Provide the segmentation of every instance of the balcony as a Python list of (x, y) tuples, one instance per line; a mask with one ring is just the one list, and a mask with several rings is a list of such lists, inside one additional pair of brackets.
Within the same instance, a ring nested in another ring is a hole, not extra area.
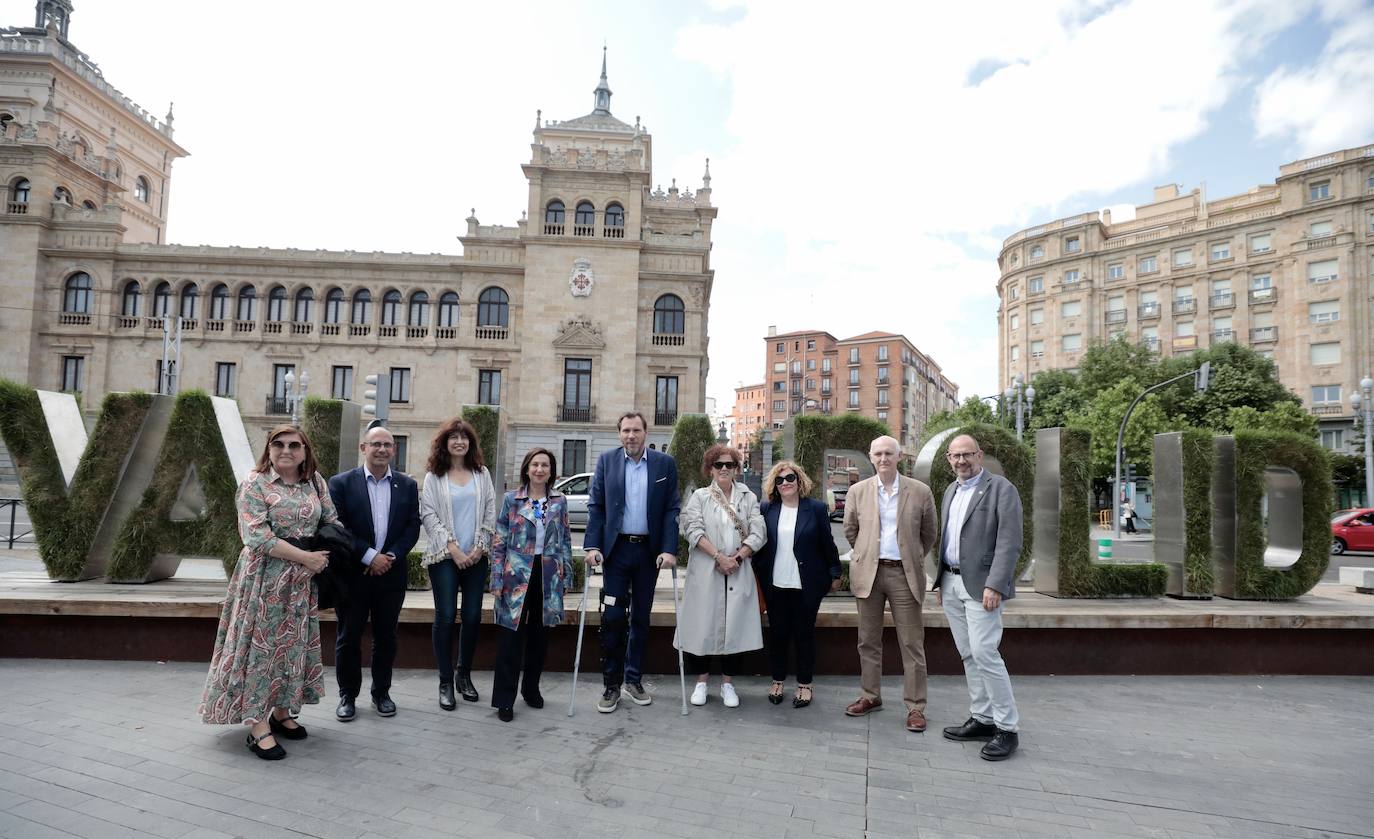
[(181, 320), (181, 328), (183, 332), (197, 331), (199, 321), (194, 318), (183, 318)]
[(59, 325), (87, 326), (91, 324), (92, 317), (89, 313), (64, 312), (59, 315)]
[(314, 324), (310, 322), (305, 322), (297, 321), (290, 324), (290, 333), (294, 335), (308, 335), (313, 333), (313, 328)]
[(1172, 301), (1172, 312), (1175, 314), (1183, 314), (1195, 312), (1197, 307), (1195, 298), (1189, 297), (1185, 298), (1178, 298)]
[(1235, 295), (1230, 292), (1219, 292), (1212, 294), (1209, 298), (1209, 310), (1217, 310), (1221, 309), (1234, 308), (1236, 304)]
[(1158, 319), (1160, 316), (1160, 304), (1155, 301), (1150, 303), (1143, 303), (1138, 306), (1138, 319), (1142, 320), (1151, 319)]
[(365, 337), (371, 335), (371, 324), (364, 324), (350, 323), (348, 327), (348, 333), (349, 337)]
[(442, 326), (436, 328), (436, 340), (456, 340), (458, 337), (458, 331), (457, 327), (450, 327)]
[(1337, 236), (1326, 236), (1307, 240), (1306, 245), (1306, 250), (1313, 250), (1322, 248), (1335, 246), (1337, 242)]
[(321, 336), (338, 336), (341, 332), (341, 325), (337, 323), (325, 323), (321, 325)]
[(139, 325), (139, 318), (135, 317), (119, 315), (115, 318), (116, 328), (123, 330), (126, 329), (136, 329)]
[(1334, 416), (1340, 416), (1345, 410), (1343, 405), (1339, 403), (1330, 403), (1326, 404), (1316, 404), (1310, 407), (1310, 412), (1315, 415)]
[(1106, 324), (1124, 323), (1127, 321), (1127, 310), (1123, 309), (1106, 310)]
[(603, 234), (605, 238), (612, 239), (623, 239), (625, 231), (624, 227), (607, 226), (603, 230)]
[(1257, 343), (1276, 342), (1277, 338), (1277, 326), (1267, 326), (1265, 327), (1256, 327), (1250, 329), (1250, 342)]
[(1235, 340), (1235, 334), (1233, 329), (1220, 329), (1211, 331), (1211, 342), (1214, 344), (1227, 342), (1231, 342)]
[(1187, 350), (1192, 350), (1198, 348), (1198, 337), (1195, 335), (1179, 336), (1173, 338), (1171, 342), (1171, 346), (1174, 351)]
[(1142, 345), (1147, 351), (1157, 353), (1160, 351), (1160, 340), (1157, 338), (1146, 338), (1141, 341)]
[(279, 396), (267, 395), (265, 402), (264, 414), (269, 415), (290, 415), (287, 397), (283, 396)]
[(579, 237), (594, 237), (595, 233), (595, 227), (592, 225), (574, 225), (573, 230), (573, 235)]
[(22, 215), (27, 215), (29, 212), (29, 206), (27, 202), (15, 201), (8, 201), (6, 204), (6, 210), (7, 214)]
[(554, 224), (550, 223), (546, 223), (544, 226), (544, 235), (551, 236), (560, 236), (564, 235), (565, 226), (561, 223)]
[(263, 334), (282, 334), (284, 330), (284, 323), (276, 321), (269, 321), (264, 324)]
[(226, 328), (227, 320), (211, 319), (206, 321), (206, 332), (224, 332)]
[(251, 320), (235, 320), (233, 323), (233, 330), (234, 334), (245, 334), (254, 332), (256, 329), (256, 322)]
[(428, 338), (429, 328), (424, 326), (406, 326), (406, 338), (412, 340)]
[(386, 338), (396, 338), (399, 332), (399, 327), (395, 325), (381, 325), (378, 331), (379, 337)]
[(1272, 287), (1264, 288), (1250, 289), (1248, 298), (1251, 305), (1274, 303), (1277, 298), (1277, 289)]
[(686, 341), (685, 334), (677, 333), (653, 333), (651, 340), (652, 346), (685, 346)]
[(596, 421), (596, 413), (595, 406), (583, 406), (564, 404), (559, 404), (556, 415), (556, 421), (563, 422), (591, 423)]
[(1309, 284), (1323, 284), (1336, 281), (1338, 277), (1337, 273), (1328, 275), (1313, 276), (1308, 278)]
[(484, 326), (476, 326), (474, 334), (478, 340), (505, 341), (508, 337), (510, 330), (506, 327)]
[(672, 426), (676, 421), (679, 413), (675, 410), (660, 410), (656, 409), (654, 416), (654, 424), (658, 426)]

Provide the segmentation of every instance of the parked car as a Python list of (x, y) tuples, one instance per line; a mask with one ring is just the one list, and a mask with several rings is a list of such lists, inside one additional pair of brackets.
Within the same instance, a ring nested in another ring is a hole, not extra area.
[(1336, 555), (1345, 554), (1348, 550), (1361, 551), (1374, 551), (1374, 507), (1339, 511), (1333, 515), (1331, 523), (1332, 531), (1331, 553)]
[(588, 498), (593, 472), (577, 474), (560, 479), (554, 483), (554, 490), (566, 496), (568, 505), (570, 527), (581, 529), (585, 529), (588, 521)]
[(843, 521), (845, 506), (845, 502), (848, 490), (847, 488), (839, 488), (830, 490), (831, 501), (830, 505), (831, 509), (830, 516), (831, 521)]

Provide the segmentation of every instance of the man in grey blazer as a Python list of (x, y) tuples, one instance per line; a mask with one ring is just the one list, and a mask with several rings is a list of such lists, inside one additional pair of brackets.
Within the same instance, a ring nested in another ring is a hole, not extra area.
[(988, 741), (980, 753), (983, 760), (998, 761), (1010, 757), (1018, 748), (1018, 716), (1008, 672), (999, 651), (1002, 634), (1002, 603), (1015, 596), (1015, 569), (1023, 539), (1023, 507), (1017, 490), (1006, 478), (983, 470), (981, 446), (972, 436), (960, 435), (950, 442), (946, 453), (957, 480), (944, 493), (941, 516), (943, 537), (934, 590), (948, 618), (949, 625), (964, 666), (971, 703), (971, 717), (961, 725), (942, 729), (945, 738), (961, 741)]

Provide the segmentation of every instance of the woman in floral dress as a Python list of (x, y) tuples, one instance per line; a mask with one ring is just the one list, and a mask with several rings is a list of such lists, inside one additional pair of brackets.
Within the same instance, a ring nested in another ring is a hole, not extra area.
[(323, 478), (319, 476), (309, 439), (299, 428), (287, 425), (274, 428), (254, 470), (239, 488), (237, 499), (240, 533), (244, 546), (228, 586), (200, 712), (206, 724), (249, 724), (247, 747), (260, 758), (277, 761), (287, 754), (277, 739), (302, 740), (307, 731), (294, 719), (302, 704), (318, 704), (324, 688), (316, 597), (311, 578), (328, 567), (328, 552), (297, 549), (285, 539), (312, 537), (320, 525), (337, 521), (337, 515)]

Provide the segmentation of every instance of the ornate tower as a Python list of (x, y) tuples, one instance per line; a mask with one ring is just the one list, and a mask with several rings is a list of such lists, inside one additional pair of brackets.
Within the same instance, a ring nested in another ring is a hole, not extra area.
[(73, 11), (73, 6), (70, 0), (38, 0), (36, 7), (35, 28), (43, 29), (53, 28), (62, 39), (67, 39), (71, 15)]

